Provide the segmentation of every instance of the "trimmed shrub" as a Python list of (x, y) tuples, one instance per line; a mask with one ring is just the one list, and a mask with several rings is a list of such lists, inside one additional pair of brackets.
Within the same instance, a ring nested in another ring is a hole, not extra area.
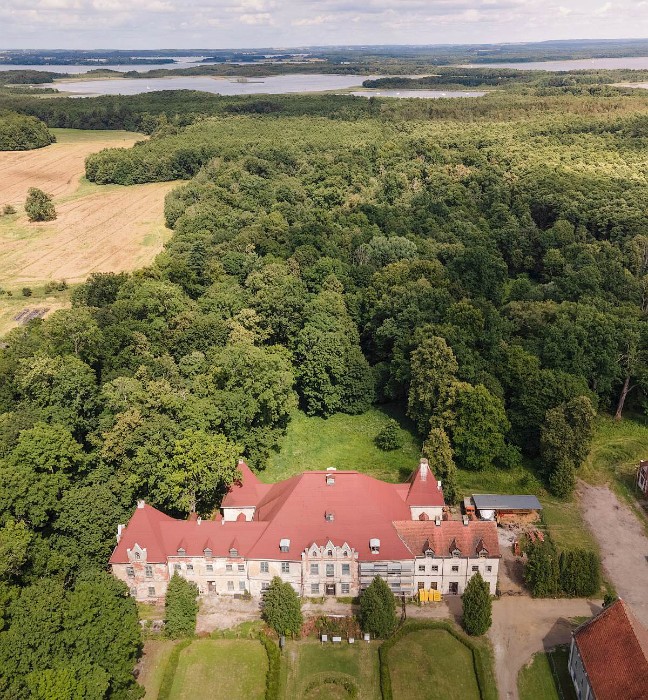
[(260, 632), (259, 639), (265, 649), (268, 659), (268, 670), (266, 676), (266, 681), (265, 700), (279, 700), (280, 694), (280, 674), (281, 656), (280, 651), (276, 643), (264, 634)]
[(159, 691), (157, 696), (158, 700), (169, 700), (173, 683), (177, 669), (181, 652), (191, 644), (191, 640), (184, 640), (176, 645), (172, 651), (165, 667)]
[(198, 592), (196, 584), (186, 580), (175, 572), (170, 581), (167, 590), (165, 608), (165, 633), (167, 637), (174, 639), (193, 636), (195, 632), (198, 604), (197, 600)]

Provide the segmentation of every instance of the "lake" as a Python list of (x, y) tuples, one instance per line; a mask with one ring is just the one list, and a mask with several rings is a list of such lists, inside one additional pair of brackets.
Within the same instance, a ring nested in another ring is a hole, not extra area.
[(625, 57), (623, 58), (608, 58), (573, 60), (536, 62), (518, 62), (487, 64), (470, 64), (463, 67), (478, 68), (496, 68), (501, 67), (526, 70), (565, 71), (594, 69), (605, 70), (623, 69), (648, 70), (648, 57)]
[(487, 92), (479, 91), (450, 91), (428, 90), (367, 90), (365, 91), (356, 91), (349, 93), (355, 96), (370, 97), (387, 97), (405, 99), (406, 98), (432, 99), (447, 98), (460, 98), (479, 97), (484, 96)]
[(86, 73), (92, 70), (101, 69), (112, 70), (124, 72), (131, 71), (144, 72), (157, 69), (176, 69), (192, 67), (198, 65), (202, 57), (181, 57), (176, 59), (177, 63), (161, 64), (152, 63), (145, 65), (116, 65), (99, 63), (90, 65), (28, 65), (0, 64), (0, 71), (13, 70), (34, 70), (48, 72), (53, 72), (71, 74), (78, 74)]
[[(286, 75), (249, 79), (241, 83), (234, 78), (220, 78), (205, 76), (188, 77), (184, 76), (152, 79), (136, 78), (119, 79), (75, 80), (56, 83), (52, 86), (63, 92), (71, 92), (81, 96), (114, 95), (132, 95), (151, 91), (187, 89), (225, 95), (278, 94), (340, 90), (360, 86), (364, 80), (377, 78), (377, 76), (310, 74), (291, 74)], [(52, 87), (51, 83), (43, 87)]]

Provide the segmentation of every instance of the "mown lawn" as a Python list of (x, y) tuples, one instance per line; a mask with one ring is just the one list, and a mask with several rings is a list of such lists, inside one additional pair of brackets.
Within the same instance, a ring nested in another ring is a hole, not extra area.
[(304, 700), (341, 700), (349, 697), (348, 691), (342, 686), (329, 681), (333, 679), (347, 679), (353, 682), (358, 692), (358, 700), (373, 700), (380, 698), (378, 644), (374, 642), (368, 643), (357, 640), (354, 645), (344, 641), (339, 644), (328, 643), (324, 644), (312, 639), (289, 643), (283, 656), (284, 669), (284, 697), (289, 698), (304, 698)]
[[(418, 464), (421, 444), (411, 429), (411, 424), (393, 405), (373, 408), (361, 415), (336, 414), (328, 418), (310, 417), (299, 411), (294, 414), (278, 453), (272, 456), (266, 469), (260, 475), (261, 479), (269, 483), (285, 479), (303, 471), (324, 469), (331, 467), (347, 470), (356, 470), (390, 482), (404, 481)], [(375, 447), (374, 439), (380, 430), (390, 418), (394, 418), (401, 424), (404, 443), (402, 449), (386, 452)]]
[(177, 641), (171, 640), (153, 639), (145, 642), (143, 656), (140, 665), (140, 669), (138, 679), (138, 683), (144, 687), (146, 693), (145, 697), (154, 700), (158, 697), (163, 675), (170, 655)]
[(481, 696), (474, 668), (472, 652), (463, 644), (446, 631), (441, 629), (428, 629), (409, 633), (396, 643), (387, 655), (394, 700), (429, 700), (432, 691), (434, 696), (446, 700), (480, 700)]
[(197, 639), (181, 652), (170, 695), (170, 700), (264, 700), (266, 675), (268, 666), (266, 653), (260, 642), (251, 640), (223, 640)]
[(531, 663), (520, 671), (518, 678), (518, 688), (520, 700), (576, 700), (575, 693), (568, 669), (569, 651), (567, 647), (559, 647), (553, 651), (546, 653), (537, 653), (533, 658)]

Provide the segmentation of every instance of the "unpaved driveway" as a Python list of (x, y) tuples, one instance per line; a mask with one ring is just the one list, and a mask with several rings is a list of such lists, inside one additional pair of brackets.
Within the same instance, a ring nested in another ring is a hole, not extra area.
[(548, 650), (560, 644), (569, 643), (573, 626), (569, 618), (591, 616), (600, 610), (600, 606), (592, 602), (581, 599), (531, 599), (527, 597), (516, 597), (505, 596), (493, 602), (493, 623), (488, 635), (493, 645), (495, 656), (495, 670), (500, 700), (518, 700), (517, 679), (520, 670), (536, 652)]
[(581, 482), (578, 487), (583, 516), (587, 525), (599, 543), (605, 573), (616, 589), (618, 595), (625, 600), (642, 623), (648, 627), (648, 598), (646, 594), (648, 586), (648, 539), (642, 523), (627, 505), (620, 501), (607, 486), (594, 486)]

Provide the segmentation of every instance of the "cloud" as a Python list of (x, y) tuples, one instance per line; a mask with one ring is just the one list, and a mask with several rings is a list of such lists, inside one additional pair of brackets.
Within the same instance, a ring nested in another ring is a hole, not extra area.
[(598, 0), (599, 5), (592, 6), (591, 0), (32, 0), (0, 0), (0, 23), (3, 46), (36, 48), (116, 48), (203, 47), (220, 48), (341, 44), (397, 44), (486, 43), (543, 40), (554, 38), (607, 38), (648, 35), (648, 13), (637, 9), (648, 7), (648, 0)]

